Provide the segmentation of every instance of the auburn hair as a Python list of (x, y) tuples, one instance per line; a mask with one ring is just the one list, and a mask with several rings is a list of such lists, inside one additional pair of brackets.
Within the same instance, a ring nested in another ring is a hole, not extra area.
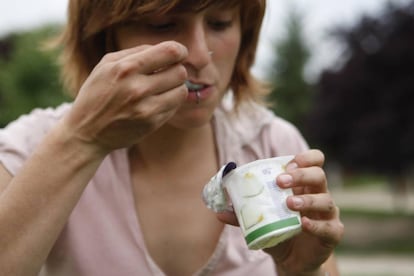
[(138, 19), (142, 16), (149, 16), (153, 14), (162, 14), (171, 11), (199, 11), (211, 5), (226, 6), (224, 7), (240, 6), (241, 32), (241, 43), (233, 74), (229, 85), (233, 92), (236, 106), (247, 99), (260, 101), (267, 91), (264, 85), (252, 76), (250, 69), (254, 62), (260, 30), (265, 11), (266, 0), (144, 0), (69, 0), (67, 23), (59, 40), (62, 47), (61, 57), (62, 67), (62, 78), (66, 88), (72, 96), (76, 95), (85, 80), (104, 55), (110, 51), (111, 39), (110, 31), (112, 27), (125, 21)]

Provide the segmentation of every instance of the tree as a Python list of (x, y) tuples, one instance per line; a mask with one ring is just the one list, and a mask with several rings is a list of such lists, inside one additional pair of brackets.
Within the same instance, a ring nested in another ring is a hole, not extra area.
[(410, 171), (414, 163), (414, 27), (414, 2), (405, 7), (400, 7), (389, 4), (378, 18), (372, 17), (365, 17), (353, 28), (349, 30), (339, 29), (336, 33), (337, 37), (346, 43), (349, 58), (338, 71), (324, 71), (318, 85), (317, 94), (307, 127), (307, 135), (313, 143), (324, 149), (332, 158), (337, 160), (348, 169), (358, 172), (374, 172), (389, 176), (393, 179), (400, 179)]
[(288, 18), (286, 25), (286, 37), (279, 42), (275, 44), (276, 59), (273, 65), (273, 69), (270, 78), (273, 89), (269, 96), (269, 100), (272, 104), (273, 111), (282, 117), (292, 122), (301, 130), (304, 124), (304, 119), (308, 113), (311, 96), (311, 86), (306, 81), (304, 77), (304, 68), (310, 57), (310, 51), (306, 44), (303, 34), (302, 15), (296, 11), (292, 9)]
[(42, 50), (42, 43), (47, 39), (56, 34), (57, 27), (49, 26), (28, 32), (11, 34), (4, 38), (0, 42), (0, 126), (3, 126), (20, 115), (27, 112), (36, 107), (54, 106), (68, 99), (63, 93), (63, 89), (59, 80), (59, 69), (56, 63), (57, 57), (57, 51), (46, 51)]

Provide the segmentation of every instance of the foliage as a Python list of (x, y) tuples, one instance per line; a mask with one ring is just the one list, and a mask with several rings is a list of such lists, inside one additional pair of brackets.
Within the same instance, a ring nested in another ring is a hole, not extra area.
[(59, 68), (56, 62), (57, 51), (46, 51), (41, 48), (46, 39), (50, 39), (58, 31), (57, 27), (48, 26), (28, 32), (11, 34), (6, 37), (1, 39), (0, 44), (0, 126), (3, 126), (20, 115), (28, 112), (36, 107), (54, 106), (68, 99), (64, 94), (59, 78)]
[(269, 96), (269, 100), (272, 104), (274, 112), (284, 118), (296, 125), (299, 129), (303, 128), (304, 119), (309, 109), (311, 93), (311, 86), (304, 80), (304, 69), (307, 62), (310, 57), (310, 51), (307, 46), (303, 34), (302, 15), (293, 9), (288, 18), (286, 25), (286, 37), (279, 42), (275, 44), (276, 59), (273, 65), (273, 71), (271, 77), (271, 81), (273, 88), (272, 92)]
[(313, 143), (322, 148), (329, 154), (343, 164), (346, 168), (358, 171), (372, 171), (392, 175), (400, 175), (409, 170), (414, 163), (414, 92), (414, 21), (414, 2), (405, 7), (400, 7), (389, 4), (378, 18), (372, 17), (365, 17), (353, 28), (349, 30), (338, 30), (336, 36), (347, 44), (349, 60), (337, 71), (325, 71), (319, 81), (317, 95), (307, 128), (307, 133)]

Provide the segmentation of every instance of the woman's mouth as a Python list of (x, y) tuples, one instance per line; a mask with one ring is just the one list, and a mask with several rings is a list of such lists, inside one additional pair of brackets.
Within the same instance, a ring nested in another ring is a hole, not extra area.
[(195, 98), (194, 96), (190, 97), (195, 99), (195, 101), (198, 105), (202, 99), (202, 92), (207, 86), (203, 84), (199, 84), (191, 82), (191, 81), (188, 80), (184, 82), (189, 92), (195, 94)]
[(196, 92), (204, 88), (204, 85), (200, 84), (191, 83), (193, 82), (187, 80), (186, 82), (185, 80), (185, 84), (190, 92)]

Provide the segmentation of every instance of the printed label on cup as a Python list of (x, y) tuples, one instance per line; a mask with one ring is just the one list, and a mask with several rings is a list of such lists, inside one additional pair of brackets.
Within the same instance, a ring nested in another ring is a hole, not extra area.
[[(292, 194), (292, 189), (280, 189), (276, 183), (276, 177), (285, 171), (285, 167), (288, 162), (293, 159), (293, 155), (260, 160), (246, 164), (237, 168), (234, 163), (230, 163), (223, 167), (210, 181), (205, 187), (203, 193), (203, 197), (208, 207), (217, 212), (228, 210), (231, 202), (234, 211), (236, 215), (248, 246), (251, 249), (260, 249), (274, 246), (279, 243), (291, 237), (301, 231), (301, 222), (299, 213), (291, 210), (286, 206), (286, 198)], [(226, 197), (224, 190), (226, 191), (229, 198)]]

